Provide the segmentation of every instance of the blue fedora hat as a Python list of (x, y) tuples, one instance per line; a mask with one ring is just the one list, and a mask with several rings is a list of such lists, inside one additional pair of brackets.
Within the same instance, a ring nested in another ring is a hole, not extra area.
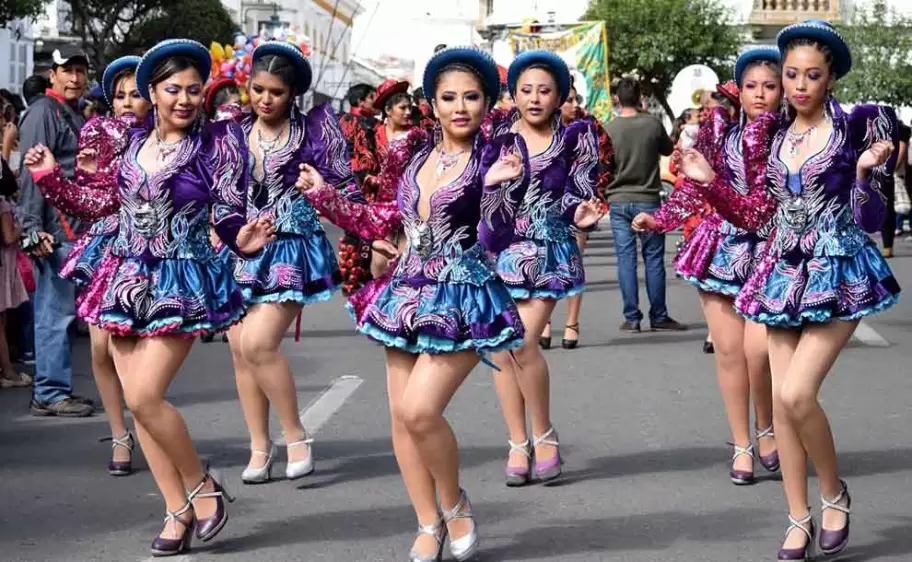
[(758, 62), (769, 62), (779, 64), (781, 60), (780, 52), (777, 48), (769, 47), (760, 47), (747, 50), (738, 57), (735, 66), (734, 75), (736, 83), (739, 87), (741, 86), (744, 72), (751, 64)]
[(833, 54), (833, 70), (837, 79), (845, 75), (851, 70), (852, 60), (850, 48), (839, 32), (828, 22), (821, 20), (808, 20), (803, 22), (788, 26), (781, 30), (777, 37), (777, 43), (780, 51), (783, 55), (789, 43), (797, 39), (808, 39), (827, 46)]
[(524, 70), (532, 66), (542, 66), (550, 70), (556, 80), (561, 103), (568, 98), (572, 80), (569, 68), (564, 60), (552, 52), (540, 50), (533, 50), (520, 53), (510, 65), (507, 75), (507, 83), (510, 93), (515, 96), (518, 78)]
[(447, 47), (434, 54), (426, 65), (422, 81), (424, 94), (430, 99), (434, 99), (435, 91), (435, 80), (442, 69), (451, 64), (461, 64), (473, 69), (480, 75), (484, 92), (489, 101), (489, 107), (493, 107), (496, 102), (500, 92), (500, 76), (493, 58), (486, 52), (474, 47)]
[(125, 71), (131, 71), (135, 72), (141, 60), (141, 57), (135, 56), (125, 56), (117, 59), (110, 63), (105, 69), (102, 76), (102, 91), (104, 98), (109, 106), (113, 105), (114, 91), (114, 81), (117, 76)]
[(151, 100), (149, 89), (152, 76), (157, 66), (163, 61), (169, 58), (178, 56), (190, 59), (199, 73), (203, 83), (207, 82), (211, 69), (211, 57), (207, 48), (197, 41), (186, 39), (169, 39), (160, 42), (148, 50), (143, 56), (136, 69), (136, 77), (137, 87), (141, 95), (150, 102)]
[(252, 56), (253, 62), (265, 56), (272, 55), (281, 56), (286, 58), (295, 66), (296, 81), (293, 85), (297, 91), (298, 94), (302, 94), (309, 90), (312, 83), (313, 75), (311, 65), (302, 51), (297, 45), (282, 41), (266, 41), (261, 43), (254, 50)]

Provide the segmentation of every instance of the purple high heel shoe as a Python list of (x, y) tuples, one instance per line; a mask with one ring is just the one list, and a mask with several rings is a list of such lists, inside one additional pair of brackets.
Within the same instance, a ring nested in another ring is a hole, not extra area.
[(533, 449), (540, 445), (547, 445), (554, 446), (557, 450), (553, 458), (539, 462), (536, 455), (534, 465), (534, 479), (543, 483), (554, 481), (561, 476), (563, 462), (560, 454), (559, 443), (557, 439), (548, 439), (556, 432), (553, 426), (546, 433), (540, 436), (533, 436)]
[(135, 440), (131, 432), (128, 431), (123, 437), (117, 438), (112, 436), (103, 438), (98, 441), (103, 442), (112, 441), (112, 451), (119, 447), (130, 451), (130, 459), (125, 461), (117, 461), (112, 458), (108, 463), (108, 470), (110, 475), (117, 476), (126, 476), (132, 474), (132, 455), (135, 448)]
[(813, 549), (816, 530), (813, 519), (810, 513), (807, 516), (799, 520), (794, 519), (789, 514), (789, 526), (786, 532), (786, 538), (793, 529), (799, 529), (806, 535), (808, 540), (805, 546), (800, 548), (781, 548), (778, 553), (778, 562), (809, 561), (813, 559)]
[[(730, 478), (732, 483), (739, 486), (751, 485), (755, 483), (755, 476), (752, 468), (750, 471), (736, 470), (733, 467), (730, 472)], [(744, 455), (750, 457), (752, 464), (755, 456), (754, 450), (752, 444), (746, 447), (742, 447), (733, 443), (727, 443), (734, 448), (734, 453), (732, 457), (732, 464), (740, 456)]]
[(508, 440), (510, 447), (510, 454), (515, 451), (523, 454), (528, 460), (528, 464), (524, 467), (510, 466), (508, 457), (508, 463), (505, 469), (505, 482), (507, 487), (520, 487), (528, 484), (531, 480), (531, 472), (530, 467), (533, 458), (532, 451), (529, 440), (519, 443), (514, 443)]
[[(188, 495), (188, 502), (201, 498), (214, 498), (217, 503), (215, 513), (206, 519), (197, 519), (196, 537), (203, 542), (209, 541), (216, 537), (224, 527), (229, 518), (228, 513), (223, 500), (227, 500), (230, 504), (235, 498), (226, 491), (220, 481), (212, 472), (208, 471), (203, 479)], [(213, 482), (214, 490), (210, 492), (203, 492), (204, 485), (210, 480)]]
[(192, 506), (189, 501), (181, 508), (175, 512), (166, 512), (165, 525), (171, 520), (184, 526), (184, 531), (181, 537), (176, 539), (166, 538), (160, 536), (155, 538), (151, 546), (150, 550), (153, 557), (161, 557), (176, 556), (189, 550), (190, 548), (195, 522), (195, 518), (191, 517), (190, 522), (180, 519), (180, 516), (190, 511)]
[[(819, 539), (819, 548), (822, 554), (829, 556), (837, 554), (843, 551), (847, 546), (849, 539), (849, 519), (851, 503), (851, 498), (846, 483), (841, 480), (841, 489), (838, 495), (831, 501), (821, 497), (822, 507), (822, 511), (830, 509), (840, 511), (846, 514), (846, 524), (842, 529), (836, 530), (828, 530), (821, 527)], [(845, 500), (844, 506), (839, 503)]]
[[(777, 472), (780, 468), (780, 463), (778, 451), (777, 449), (767, 455), (759, 455), (759, 462), (769, 473)], [(773, 425), (763, 430), (758, 430), (757, 437), (758, 443), (760, 439), (767, 438), (774, 438)]]

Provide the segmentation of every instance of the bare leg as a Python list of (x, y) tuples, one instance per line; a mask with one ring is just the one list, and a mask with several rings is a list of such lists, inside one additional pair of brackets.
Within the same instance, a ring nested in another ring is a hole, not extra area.
[[(828, 420), (818, 400), (819, 389), (844, 346), (849, 340), (857, 325), (858, 321), (850, 322), (835, 321), (826, 324), (812, 325), (804, 329), (791, 361), (780, 391), (784, 411), (797, 432), (804, 449), (810, 457), (818, 476), (821, 496), (830, 499), (836, 497), (842, 489), (838, 472), (834, 440)], [(838, 530), (845, 526), (846, 514), (836, 510), (826, 510), (823, 515), (822, 528), (830, 530)]]
[[(566, 322), (566, 326), (571, 327), (579, 325), (579, 319), (583, 294), (581, 293), (576, 295), (572, 296), (567, 299), (568, 309), (568, 314)], [(588, 233), (578, 233), (576, 237), (576, 241), (582, 256), (584, 253), (588, 237)], [(564, 339), (569, 340), (573, 340), (578, 339), (579, 335), (578, 330), (571, 329), (565, 329)]]
[[(780, 459), (782, 479), (790, 515), (794, 520), (800, 520), (808, 516), (807, 481), (807, 456), (794, 425), (792, 424), (782, 400), (782, 388), (788, 376), (789, 367), (798, 344), (800, 336), (800, 331), (767, 327), (773, 395), (773, 417)], [(796, 529), (788, 534), (783, 544), (783, 548), (802, 548), (807, 542), (807, 535)]]
[[(92, 371), (110, 428), (112, 437), (120, 438), (128, 434), (124, 418), (123, 393), (110, 350), (110, 334), (90, 324), (89, 330), (91, 349)], [(130, 452), (122, 447), (117, 446), (112, 449), (112, 459), (116, 461), (128, 461), (131, 457)]]
[[(186, 492), (182, 478), (177, 468), (164, 450), (156, 441), (137, 418), (134, 422), (137, 438), (153, 477), (165, 501), (167, 512), (177, 512), (186, 502)], [(136, 362), (135, 351), (137, 339), (116, 337), (111, 339), (111, 348), (113, 359), (117, 367), (116, 372), (122, 376), (130, 373), (130, 366)], [(160, 533), (161, 537), (176, 539), (181, 537), (185, 527), (172, 521), (168, 521)], [(189, 524), (192, 513), (182, 515), (181, 520)]]
[[(254, 369), (243, 357), (240, 346), (240, 339), (244, 324), (243, 320), (229, 329), (227, 333), (235, 371), (235, 376), (239, 399), (249, 434), (251, 451), (261, 451), (268, 454), (270, 450), (269, 417), (269, 403), (266, 396), (257, 383), (254, 374)], [(251, 454), (248, 466), (252, 468), (262, 468), (267, 463), (267, 457), (259, 454)]]
[[(439, 518), (434, 480), (421, 458), (415, 443), (403, 421), (403, 401), (409, 378), (418, 357), (388, 347), (386, 351), (388, 397), (391, 416), (393, 448), (405, 486), (420, 526), (429, 526), (437, 524)], [(413, 546), (416, 552), (423, 554), (437, 553), (437, 544), (435, 538), (428, 535), (418, 535)]]
[[(493, 373), (495, 386), (504, 420), (508, 430), (510, 442), (518, 445), (528, 442), (525, 408), (526, 404), (521, 390), (516, 372), (519, 368), (507, 351), (493, 355), (493, 360), (500, 370)], [(510, 450), (507, 467), (523, 468), (530, 467), (530, 459), (521, 453)], [(530, 340), (530, 334), (536, 334), (530, 329), (526, 330), (526, 340)], [(534, 341), (533, 345), (537, 346), (538, 338), (533, 336)]]
[(0, 311), (0, 372), (0, 376), (13, 380), (18, 380), (17, 374), (13, 365), (12, 365), (6, 333), (6, 311)]
[[(177, 410), (164, 399), (165, 392), (188, 354), (193, 342), (192, 338), (166, 337), (138, 339), (113, 337), (111, 342), (118, 374), (121, 378), (127, 404), (136, 419), (162, 450), (180, 474), (184, 490), (192, 490), (202, 481), (204, 474), (200, 459), (191, 440), (185, 421)], [(194, 501), (194, 510), (199, 519), (211, 517), (215, 512), (217, 504), (215, 498), (199, 498)], [(118, 355), (129, 354), (126, 372), (119, 367)], [(214, 488), (213, 483), (209, 480), (203, 490), (211, 492)]]
[[(745, 448), (751, 446), (750, 423), (750, 391), (747, 367), (744, 350), (744, 320), (735, 313), (731, 300), (718, 295), (701, 292), (700, 296), (703, 309), (715, 347), (715, 358), (718, 382), (732, 434), (733, 444)], [(740, 455), (733, 459), (733, 470), (753, 472), (753, 458), (746, 455)]]
[[(412, 438), (422, 462), (433, 476), (442, 507), (447, 510), (457, 506), (461, 498), (459, 479), (459, 459), (456, 438), (443, 413), (456, 391), (478, 361), (478, 355), (471, 351), (450, 354), (419, 356), (408, 382), (402, 400), (402, 420)], [(471, 520), (457, 519), (449, 524), (450, 536), (458, 540), (472, 531)]]
[[(241, 349), (244, 360), (249, 364), (257, 384), (275, 408), (282, 426), (286, 443), (300, 442), (305, 439), (305, 431), (300, 420), (295, 382), (287, 359), (279, 349), (282, 339), (302, 307), (294, 303), (282, 303), (280, 304), (259, 304), (252, 307), (245, 318), (241, 333)], [(309, 453), (309, 445), (301, 445), (288, 448), (288, 462), (294, 462), (305, 459)]]
[[(769, 364), (769, 351), (765, 325), (744, 321), (744, 349), (755, 415), (755, 426), (760, 432), (773, 425), (772, 402), (772, 387)], [(775, 437), (766, 437), (758, 440), (759, 454), (765, 456), (773, 452), (776, 448)]]

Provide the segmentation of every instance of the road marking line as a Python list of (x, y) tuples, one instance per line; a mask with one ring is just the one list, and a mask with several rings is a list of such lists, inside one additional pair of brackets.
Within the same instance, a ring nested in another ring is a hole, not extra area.
[(865, 345), (873, 347), (889, 347), (890, 343), (877, 332), (877, 331), (864, 321), (860, 321), (852, 337)]
[[(174, 557), (169, 557), (169, 562), (190, 562), (191, 558), (189, 555), (181, 555)], [(160, 558), (153, 557), (149, 557), (143, 558), (139, 562), (160, 562)]]
[(334, 381), (330, 387), (300, 411), (300, 419), (309, 435), (313, 435), (342, 407), (345, 402), (357, 389), (363, 383), (362, 379), (356, 376), (342, 376)]

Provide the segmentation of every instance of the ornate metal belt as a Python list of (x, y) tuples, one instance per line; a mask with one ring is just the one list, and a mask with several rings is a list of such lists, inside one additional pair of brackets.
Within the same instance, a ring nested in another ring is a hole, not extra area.
[(417, 222), (407, 227), (405, 232), (408, 240), (409, 246), (415, 250), (422, 259), (426, 258), (430, 255), (433, 248), (433, 240), (432, 231), (426, 222)]
[(158, 207), (147, 201), (138, 206), (133, 215), (133, 225), (138, 233), (147, 238), (151, 237), (161, 230), (164, 219)]
[(793, 197), (783, 205), (783, 221), (786, 227), (795, 232), (803, 232), (808, 222), (809, 211), (806, 201), (801, 197)]

